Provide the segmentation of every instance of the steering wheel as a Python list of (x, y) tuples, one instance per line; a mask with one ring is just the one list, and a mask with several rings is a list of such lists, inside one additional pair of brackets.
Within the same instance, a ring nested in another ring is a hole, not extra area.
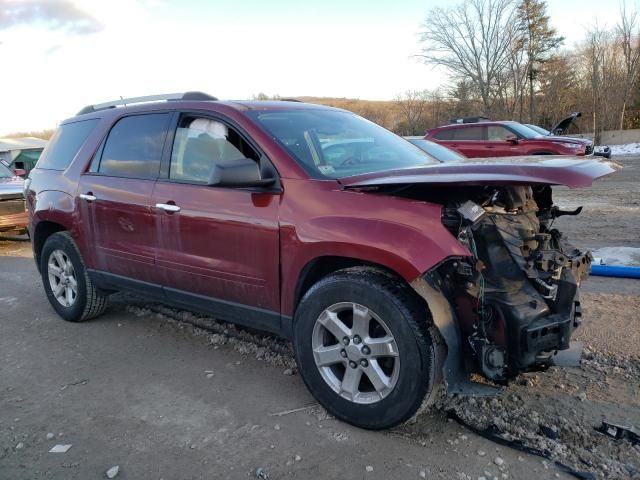
[(343, 166), (356, 165), (360, 163), (360, 162), (356, 157), (350, 156), (341, 162), (340, 165), (342, 168)]

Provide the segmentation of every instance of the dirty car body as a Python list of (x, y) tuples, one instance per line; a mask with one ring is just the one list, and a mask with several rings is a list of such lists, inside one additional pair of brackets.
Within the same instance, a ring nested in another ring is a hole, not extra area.
[[(477, 372), (502, 384), (519, 372), (547, 367), (554, 352), (568, 347), (571, 334), (580, 322), (578, 287), (589, 270), (590, 254), (571, 245), (552, 225), (553, 219), (566, 213), (552, 204), (551, 186), (587, 187), (595, 179), (616, 170), (616, 164), (583, 157), (528, 157), (440, 163), (400, 137), (347, 111), (294, 102), (225, 102), (201, 95), (169, 101), (87, 108), (61, 125), (30, 176), (26, 190), (35, 258), (49, 302), (64, 319), (81, 322), (104, 311), (109, 293), (123, 290), (293, 339), (300, 374), (315, 397), (336, 416), (364, 428), (387, 428), (412, 416), (443, 374), (451, 391), (474, 393), (468, 381), (470, 372)], [(445, 360), (434, 353), (447, 350)], [(134, 135), (144, 131), (144, 142)]]

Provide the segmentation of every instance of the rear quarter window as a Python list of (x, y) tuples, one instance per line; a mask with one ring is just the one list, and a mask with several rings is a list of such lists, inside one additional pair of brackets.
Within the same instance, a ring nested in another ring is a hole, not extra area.
[(453, 138), (454, 130), (452, 129), (447, 129), (436, 132), (433, 136), (434, 138), (438, 140), (452, 140)]
[(48, 143), (37, 162), (36, 168), (55, 170), (65, 170), (71, 163), (84, 143), (99, 121), (99, 119), (90, 119), (62, 125), (58, 128)]

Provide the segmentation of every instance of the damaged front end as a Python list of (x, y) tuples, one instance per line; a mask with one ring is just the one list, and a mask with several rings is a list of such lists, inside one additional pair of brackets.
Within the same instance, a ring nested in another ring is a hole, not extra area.
[(425, 275), (424, 279), (448, 299), (456, 317), (464, 370), (477, 372), (498, 383), (503, 383), (520, 372), (544, 369), (549, 366), (556, 351), (568, 348), (572, 332), (580, 323), (581, 314), (578, 290), (581, 280), (588, 275), (592, 258), (589, 252), (583, 252), (570, 245), (552, 225), (555, 218), (564, 214), (576, 214), (580, 211), (564, 212), (551, 205), (551, 186), (536, 187), (516, 186), (497, 188), (476, 188), (471, 197), (467, 194), (464, 199), (449, 199), (443, 210), (443, 224), (473, 253), (472, 257), (449, 259)]
[(582, 320), (578, 287), (590, 271), (591, 253), (573, 247), (553, 225), (556, 218), (563, 215), (578, 215), (581, 209), (566, 212), (553, 205), (551, 185), (564, 185), (570, 188), (588, 187), (596, 179), (619, 170), (621, 165), (595, 158), (559, 157), (522, 157), (475, 160), (365, 175), (342, 181), (346, 188), (366, 189), (379, 194), (392, 195), (442, 205), (442, 223), (469, 252), (469, 256), (448, 257), (412, 282), (412, 287), (428, 304), (434, 323), (447, 346), (442, 371), (449, 393), (480, 395), (492, 394), (489, 385), (470, 382), (470, 373), (478, 373), (498, 384), (504, 384), (521, 372), (548, 369), (556, 352), (569, 349), (571, 336)]

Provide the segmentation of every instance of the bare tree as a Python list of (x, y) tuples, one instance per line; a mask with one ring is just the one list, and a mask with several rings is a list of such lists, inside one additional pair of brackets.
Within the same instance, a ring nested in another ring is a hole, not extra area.
[(541, 92), (538, 117), (540, 125), (550, 129), (561, 117), (572, 111), (578, 111), (582, 109), (578, 104), (580, 98), (587, 97), (589, 92), (581, 90), (579, 79), (579, 70), (576, 64), (582, 64), (583, 60), (568, 52), (553, 57), (541, 67), (538, 77)]
[[(428, 123), (427, 127), (431, 127), (438, 126), (447, 121), (446, 115), (448, 107), (448, 103), (441, 89), (438, 88), (433, 91), (428, 93), (428, 104), (430, 107), (430, 116), (427, 121)], [(421, 134), (425, 132), (420, 132)]]
[(473, 83), (480, 96), (485, 114), (489, 114), (500, 89), (500, 78), (508, 66), (511, 47), (511, 35), (507, 33), (514, 27), (515, 7), (514, 0), (463, 0), (461, 4), (451, 7), (436, 7), (430, 11), (424, 23), (420, 38), (424, 48), (421, 57), (426, 63), (445, 67), (456, 80), (468, 80)]
[(505, 32), (510, 36), (509, 42), (511, 46), (508, 56), (508, 67), (503, 74), (499, 76), (501, 109), (504, 116), (508, 118), (514, 118), (517, 110), (519, 121), (523, 120), (524, 99), (527, 82), (527, 69), (525, 40), (516, 27)]
[(400, 120), (396, 128), (404, 135), (424, 134), (425, 118), (429, 101), (428, 92), (424, 91), (406, 91), (404, 94), (398, 95), (394, 101), (398, 110)]
[[(604, 127), (608, 106), (614, 101), (611, 97), (612, 89), (608, 87), (614, 77), (615, 69), (614, 53), (612, 49), (611, 33), (595, 25), (587, 34), (587, 38), (583, 51), (586, 69), (584, 79), (588, 85), (592, 111), (592, 123), (595, 143), (599, 143), (601, 139), (601, 134)], [(605, 97), (609, 100), (612, 102), (605, 101)]]
[(630, 12), (627, 11), (625, 2), (623, 2), (620, 9), (621, 17), (616, 29), (619, 44), (622, 51), (623, 61), (623, 70), (622, 107), (620, 117), (619, 129), (623, 129), (627, 105), (633, 88), (636, 86), (640, 69), (640, 36), (638, 31), (637, 12), (635, 9)]
[(477, 93), (474, 89), (474, 85), (469, 80), (459, 80), (448, 92), (449, 96), (453, 101), (452, 105), (453, 107), (450, 113), (450, 118), (456, 118), (475, 115), (478, 111), (477, 98), (478, 98)]

